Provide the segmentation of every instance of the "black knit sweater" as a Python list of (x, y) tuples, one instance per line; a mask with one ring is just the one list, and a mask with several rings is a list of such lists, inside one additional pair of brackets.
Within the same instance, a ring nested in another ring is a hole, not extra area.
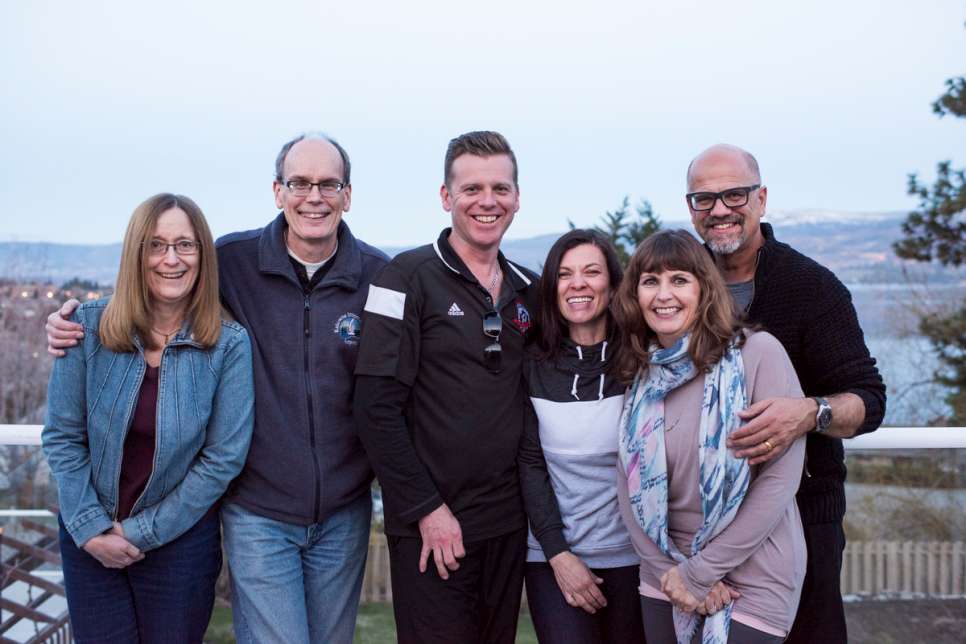
[[(866, 345), (849, 292), (831, 271), (783, 243), (776, 241), (771, 226), (763, 223), (760, 228), (766, 242), (759, 252), (756, 271), (754, 296), (748, 312), (748, 321), (760, 325), (779, 339), (790, 357), (806, 396), (826, 396), (847, 392), (860, 396), (865, 405), (865, 419), (856, 434), (874, 431), (882, 421), (885, 410), (885, 386)], [(797, 497), (804, 524), (811, 524), (842, 520), (845, 512), (844, 484), (846, 473), (842, 440), (811, 433), (807, 436), (805, 472)]]

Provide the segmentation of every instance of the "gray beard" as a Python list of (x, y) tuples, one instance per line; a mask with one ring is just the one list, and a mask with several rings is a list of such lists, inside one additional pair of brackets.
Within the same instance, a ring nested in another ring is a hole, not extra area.
[(708, 246), (714, 254), (723, 255), (728, 255), (737, 251), (745, 240), (740, 236), (733, 240), (725, 242), (713, 241), (707, 241)]

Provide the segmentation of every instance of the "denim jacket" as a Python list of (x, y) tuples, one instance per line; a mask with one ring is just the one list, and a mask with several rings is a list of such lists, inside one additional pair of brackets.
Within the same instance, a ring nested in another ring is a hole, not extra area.
[[(150, 477), (129, 518), (121, 522), (125, 538), (144, 552), (170, 542), (192, 527), (217, 501), (245, 463), (252, 433), (254, 400), (251, 348), (247, 332), (237, 323), (222, 320), (221, 334), (215, 346), (206, 350), (193, 341), (187, 322), (162, 352), (159, 375), (154, 463)], [(81, 304), (73, 318), (84, 327), (84, 339), (55, 361), (48, 386), (48, 406), (42, 444), (59, 491), (60, 511), (65, 525), (78, 547), (111, 528), (116, 515), (125, 438), (131, 422), (147, 365), (140, 340), (135, 336), (136, 352), (115, 353), (101, 344), (97, 329), (108, 299)]]

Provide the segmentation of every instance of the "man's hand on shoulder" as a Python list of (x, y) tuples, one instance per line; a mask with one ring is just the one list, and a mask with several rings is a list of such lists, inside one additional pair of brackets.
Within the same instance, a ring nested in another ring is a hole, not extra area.
[(749, 422), (729, 436), (727, 443), (729, 449), (735, 450), (735, 457), (748, 458), (751, 465), (762, 463), (783, 454), (787, 447), (799, 437), (807, 433), (814, 427), (817, 404), (812, 398), (770, 398), (753, 404), (744, 410), (738, 412), (739, 417)]
[(426, 571), (428, 558), (431, 553), (440, 577), (445, 580), (449, 578), (449, 571), (456, 571), (459, 567), (458, 559), (465, 556), (460, 524), (446, 504), (442, 504), (437, 509), (423, 517), (418, 522), (422, 543), (418, 570), (422, 573)]
[(84, 337), (82, 325), (66, 320), (81, 303), (76, 299), (72, 298), (64, 303), (59, 310), (52, 313), (48, 316), (45, 328), (47, 335), (48, 353), (56, 357), (61, 357), (65, 355), (64, 349), (76, 346), (79, 339)]

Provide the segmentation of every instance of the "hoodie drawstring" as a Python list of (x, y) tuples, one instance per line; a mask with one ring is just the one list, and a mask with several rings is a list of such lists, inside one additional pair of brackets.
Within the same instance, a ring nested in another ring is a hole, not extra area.
[[(603, 400), (604, 396), (605, 377), (603, 371), (600, 375), (598, 396), (598, 400)], [(572, 385), (571, 394), (576, 400), (580, 400), (577, 393), (577, 389), (579, 378), (579, 374), (575, 373)], [(606, 362), (606, 355), (607, 341), (605, 340), (602, 345), (601, 352), (601, 362)], [(580, 345), (575, 346), (578, 355), (578, 359), (582, 361), (583, 359), (582, 349)]]

